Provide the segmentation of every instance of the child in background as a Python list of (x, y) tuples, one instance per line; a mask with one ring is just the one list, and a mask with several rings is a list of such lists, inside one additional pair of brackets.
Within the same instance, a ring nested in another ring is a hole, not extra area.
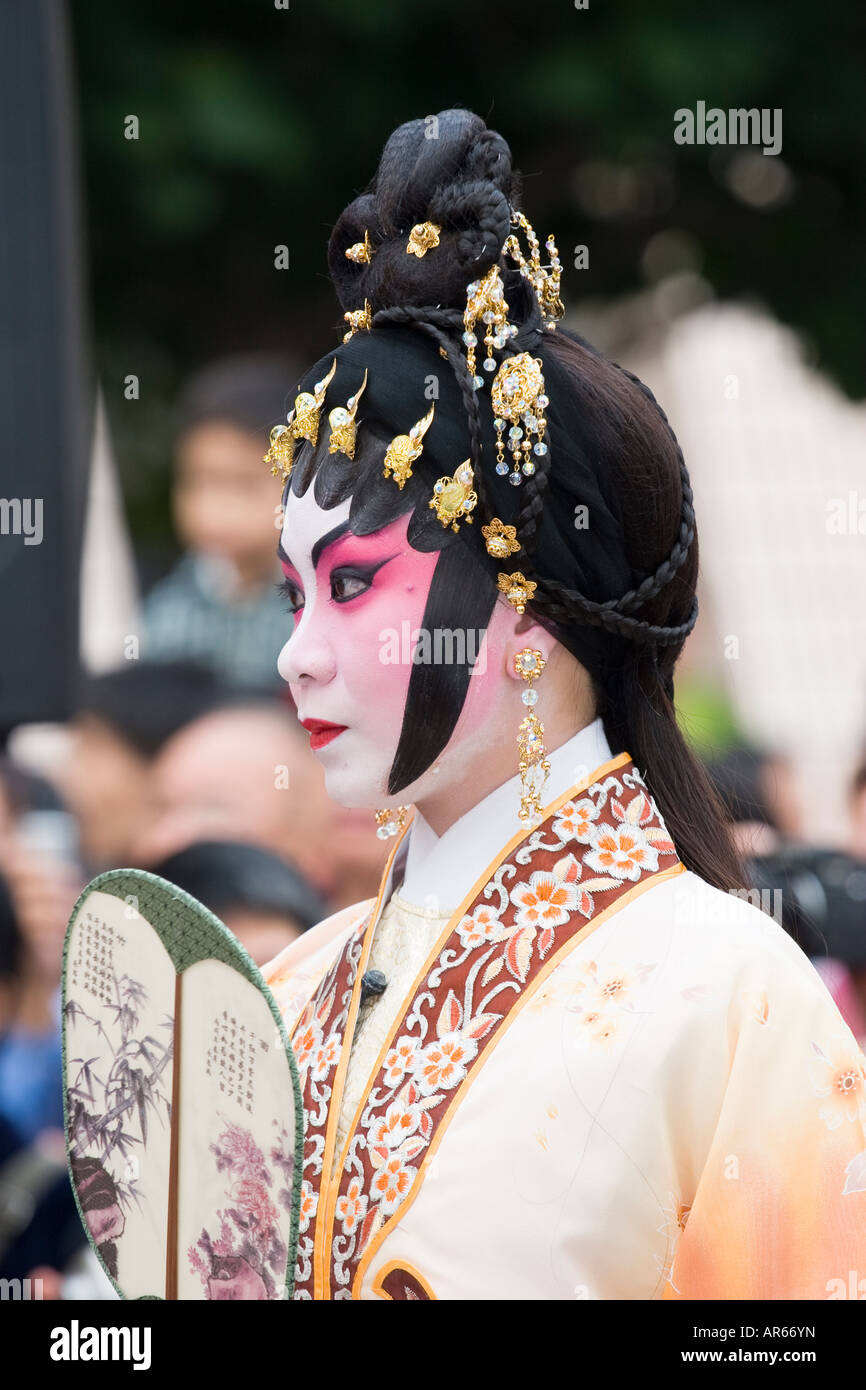
[(280, 572), (275, 557), (280, 486), (262, 462), (273, 420), (284, 416), (296, 379), (292, 365), (267, 355), (221, 359), (192, 376), (181, 396), (176, 410), (173, 510), (177, 535), (187, 550), (166, 578), (156, 584), (145, 599), (143, 655), (155, 661), (188, 657), (202, 661), (231, 684), (278, 689), (276, 660), (290, 627), (283, 602), (274, 591)]

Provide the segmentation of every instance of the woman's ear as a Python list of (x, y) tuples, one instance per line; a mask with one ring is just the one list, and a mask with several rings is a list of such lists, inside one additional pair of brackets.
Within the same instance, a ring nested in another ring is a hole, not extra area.
[(514, 671), (514, 656), (525, 648), (540, 651), (545, 662), (549, 661), (554, 650), (559, 644), (550, 632), (528, 614), (519, 615), (515, 613), (513, 630), (506, 640), (504, 646), (507, 675), (518, 681), (524, 679)]

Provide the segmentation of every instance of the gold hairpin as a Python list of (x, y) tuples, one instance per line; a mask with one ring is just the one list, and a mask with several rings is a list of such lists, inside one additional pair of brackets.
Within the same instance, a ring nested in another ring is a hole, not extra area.
[(359, 401), (367, 385), (368, 372), (365, 368), (363, 381), (358, 391), (350, 396), (345, 407), (341, 406), (335, 407), (329, 414), (330, 437), (328, 450), (331, 454), (339, 452), (346, 454), (349, 459), (354, 459), (354, 454), (357, 429), (355, 418)]
[(548, 236), (545, 245), (550, 257), (550, 266), (546, 270), (541, 264), (539, 242), (533, 228), (523, 213), (512, 209), (511, 220), (525, 233), (531, 251), (528, 259), (522, 251), (515, 234), (508, 235), (502, 252), (515, 261), (521, 274), (530, 284), (535, 294), (548, 328), (555, 328), (555, 323), (565, 312), (560, 296), (561, 265), (553, 235)]
[(499, 518), (494, 516), (489, 523), (481, 528), (487, 551), (492, 557), (499, 559), (507, 558), (512, 554), (516, 553), (522, 548), (516, 537), (516, 530), (515, 526), (503, 524)]
[(406, 254), (413, 254), (420, 259), (431, 249), (439, 245), (439, 235), (442, 229), (440, 225), (427, 221), (416, 225), (411, 229), (406, 250)]
[(288, 423), (275, 426), (270, 433), (270, 446), (262, 461), (271, 465), (271, 475), (279, 478), (285, 484), (291, 474), (295, 448), (295, 440), (292, 426), (294, 411), (292, 411), (287, 418)]
[[(497, 441), (496, 473), (501, 476), (508, 475), (511, 485), (520, 485), (523, 476), (529, 476), (537, 470), (534, 458), (542, 458), (549, 452), (544, 436), (547, 424), (545, 410), (549, 404), (542, 372), (542, 360), (523, 352), (503, 361), (492, 384), (491, 397)], [(505, 458), (504, 432), (508, 424), (508, 446), (512, 455), (511, 472)]]
[(479, 345), (475, 329), (479, 317), (485, 326), (483, 341), (488, 352), (483, 363), (485, 371), (491, 372), (496, 370), (498, 364), (492, 356), (493, 349), (503, 349), (509, 338), (518, 332), (517, 326), (508, 322), (507, 316), (509, 307), (504, 295), (504, 288), (498, 265), (494, 264), (481, 280), (471, 282), (467, 287), (467, 303), (463, 314), (464, 328), (462, 341), (467, 350), (467, 365), (475, 390), (480, 389), (484, 384), (484, 378), (476, 372), (475, 348)]
[(408, 434), (399, 435), (392, 439), (387, 449), (383, 464), (383, 474), (386, 478), (392, 475), (399, 488), (403, 488), (407, 479), (412, 476), (411, 463), (419, 457), (423, 450), (422, 440), (434, 418), (435, 402), (425, 416), (414, 424)]
[(452, 475), (439, 478), (434, 485), (434, 495), (428, 506), (434, 509), (444, 528), (450, 525), (453, 531), (457, 533), (459, 520), (466, 519), (471, 525), (473, 518), (469, 513), (476, 507), (478, 500), (477, 495), (473, 488), (474, 476), (469, 459), (466, 459)]
[(365, 228), (364, 238), (363, 242), (355, 243), (347, 248), (344, 253), (345, 257), (357, 263), (369, 263), (371, 259), (374, 249), (370, 241), (368, 230)]
[(527, 603), (532, 601), (537, 584), (527, 579), (521, 572), (517, 571), (510, 575), (503, 573), (498, 574), (497, 586), (499, 591), (503, 593), (519, 614), (523, 614)]
[(363, 308), (359, 310), (346, 312), (343, 316), (345, 321), (349, 324), (349, 331), (343, 336), (343, 342), (347, 342), (356, 331), (370, 331), (372, 315), (369, 301), (365, 299)]
[(307, 440), (314, 448), (317, 443), (320, 411), (329, 385), (336, 371), (337, 361), (336, 356), (329, 371), (325, 377), (315, 384), (313, 393), (303, 392), (296, 398), (294, 410), (295, 419), (291, 427), (295, 440), (302, 439)]

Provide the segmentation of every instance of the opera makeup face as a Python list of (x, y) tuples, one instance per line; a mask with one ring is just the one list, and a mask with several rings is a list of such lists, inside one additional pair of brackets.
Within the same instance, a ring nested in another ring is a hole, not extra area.
[[(310, 487), (300, 496), (288, 493), (280, 551), (288, 609), (294, 616), (294, 630), (279, 657), (279, 671), (290, 686), (300, 719), (323, 766), (328, 793), (343, 806), (372, 807), (422, 800), (426, 793), (443, 791), (451, 776), (465, 781), (467, 755), (477, 759), (495, 747), (496, 705), (502, 694), (506, 639), (513, 629), (513, 614), (506, 604), (495, 604), (490, 624), (475, 635), (474, 672), (463, 695), (444, 713), (449, 721), (445, 742), (424, 719), (405, 720), (411, 681), (422, 678), (418, 658), (447, 661), (449, 654), (431, 640), (423, 653), (423, 635), (428, 636), (431, 590), (440, 553), (415, 551), (407, 540), (409, 512), (372, 534), (357, 537), (347, 528), (351, 498), (330, 510), (320, 508)], [(407, 783), (394, 786), (401, 739), (411, 737), (416, 746), (430, 740), (429, 756), (421, 756), (417, 774)], [(407, 644), (402, 638), (408, 631), (415, 640)], [(442, 724), (442, 700), (436, 709)]]

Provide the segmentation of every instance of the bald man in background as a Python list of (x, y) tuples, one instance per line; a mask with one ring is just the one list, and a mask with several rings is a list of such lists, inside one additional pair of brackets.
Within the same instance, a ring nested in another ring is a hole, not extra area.
[(277, 702), (253, 701), (206, 714), (190, 723), (168, 740), (152, 765), (150, 815), (136, 845), (136, 862), (148, 866), (199, 840), (235, 839), (270, 849), (293, 863), (334, 910), (376, 894), (387, 848), (376, 836), (374, 816), (368, 811), (347, 810), (334, 803), (325, 790), (324, 774), (292, 709)]

